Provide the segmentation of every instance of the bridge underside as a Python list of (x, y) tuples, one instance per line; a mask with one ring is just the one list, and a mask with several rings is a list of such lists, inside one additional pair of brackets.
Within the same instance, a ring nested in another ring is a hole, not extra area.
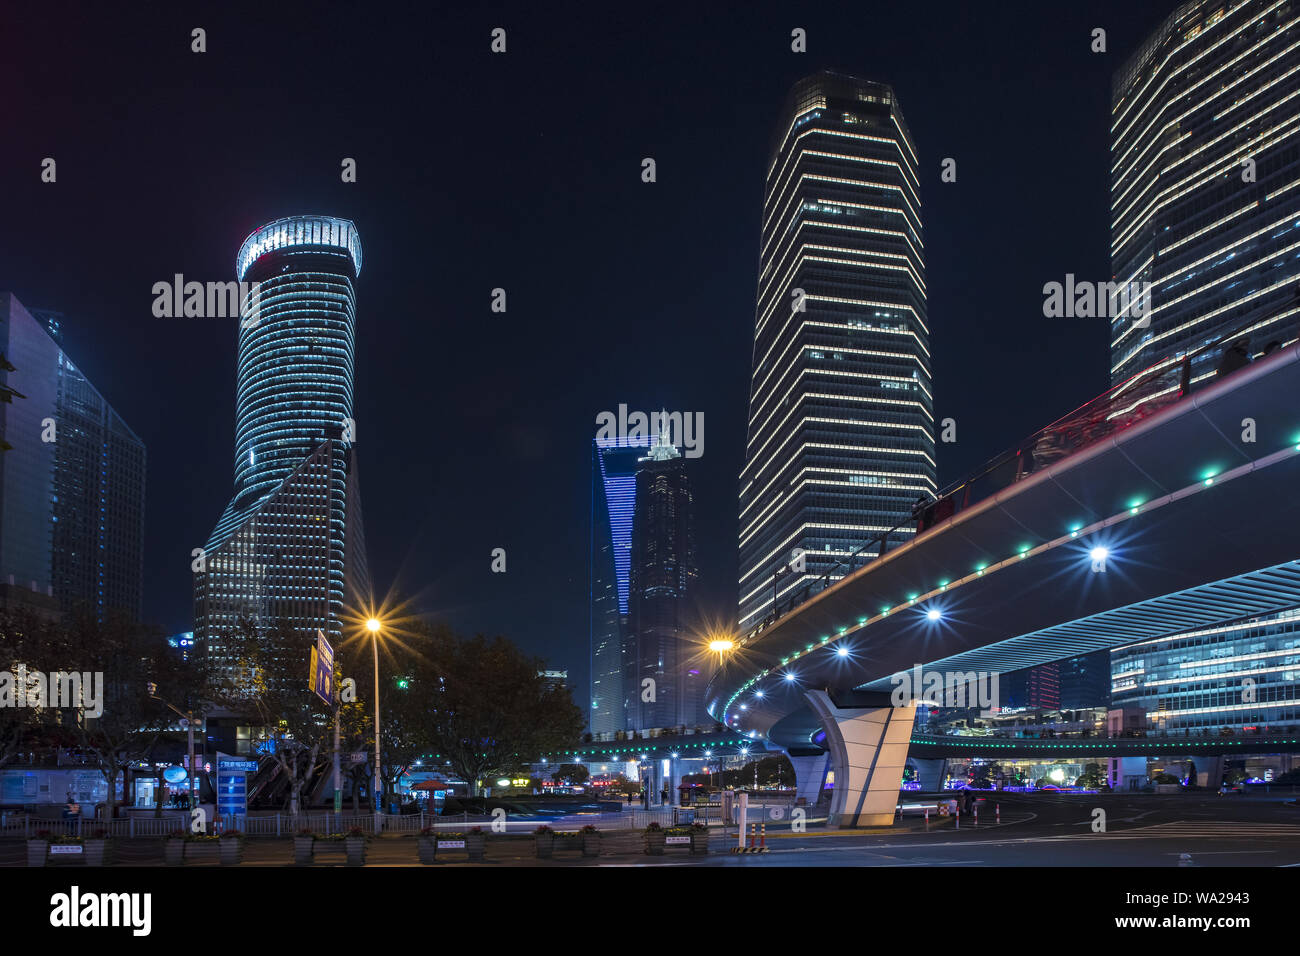
[[(1154, 416), (1043, 469), (959, 513), (827, 588), (795, 611), (743, 642), (711, 685), (710, 711), (731, 729), (760, 736), (793, 753), (816, 753), (819, 732), (833, 738), (840, 721), (806, 696), (811, 691), (889, 691), (893, 676), (913, 670), (1006, 673), (1092, 651), (1300, 607), (1300, 416), (1293, 397), (1300, 392), (1300, 351), (1293, 346), (1171, 405)], [(848, 769), (831, 747), (830, 758), (837, 786)], [(1244, 440), (1246, 420), (1258, 426), (1252, 440)]]

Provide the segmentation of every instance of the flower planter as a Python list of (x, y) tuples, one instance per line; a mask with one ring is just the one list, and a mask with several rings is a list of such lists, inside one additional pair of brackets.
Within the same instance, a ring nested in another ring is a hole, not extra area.
[(653, 855), (663, 855), (665, 851), (666, 839), (666, 833), (662, 831), (653, 831), (645, 833), (645, 853)]
[(315, 838), (310, 835), (296, 835), (294, 838), (294, 864), (308, 865), (313, 862)]
[(549, 859), (553, 857), (554, 850), (555, 836), (553, 833), (535, 835), (536, 853), (538, 859)]
[(470, 862), (484, 862), (485, 856), (485, 847), (486, 835), (482, 833), (470, 833), (465, 836), (467, 854)]
[(365, 858), (365, 838), (362, 836), (347, 836), (344, 841), (346, 850), (346, 861), (348, 865), (364, 866)]
[(239, 838), (224, 838), (219, 841), (220, 863), (224, 865), (237, 865), (241, 863), (243, 850), (243, 840)]
[(45, 867), (48, 853), (48, 841), (43, 839), (29, 839), (27, 842), (27, 865), (30, 867)]
[(418, 858), (420, 863), (425, 864), (432, 864), (436, 862), (437, 842), (437, 836), (422, 836), (417, 837)]
[(185, 862), (206, 862), (219, 863), (221, 859), (221, 851), (216, 841), (208, 841), (185, 841), (184, 858)]
[(110, 842), (105, 838), (86, 839), (84, 846), (85, 865), (92, 866), (104, 866), (111, 861), (109, 853), (111, 846)]
[(691, 836), (690, 851), (691, 854), (701, 853), (706, 855), (709, 851), (709, 841), (710, 833), (706, 830), (701, 832), (692, 832)]
[(599, 857), (601, 848), (601, 836), (597, 833), (583, 833), (581, 838), (582, 840), (582, 855), (585, 857)]
[(184, 855), (185, 847), (184, 840), (179, 838), (164, 839), (164, 861), (166, 865), (173, 866), (178, 866), (182, 864)]

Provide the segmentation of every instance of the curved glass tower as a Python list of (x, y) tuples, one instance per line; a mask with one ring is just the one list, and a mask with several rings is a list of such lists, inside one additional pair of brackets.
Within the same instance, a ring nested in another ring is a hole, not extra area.
[(358, 233), (351, 221), (321, 215), (278, 219), (257, 229), (242, 243), (235, 262), (243, 298), (238, 345), (234, 493), (204, 549), (206, 568), (196, 572), (196, 637), (207, 638), (210, 652), (221, 658), (222, 635), (245, 617), (268, 629), (284, 625), (309, 634), (319, 627), (337, 640), (343, 603), (365, 576), (355, 469), (352, 457), (355, 283), (363, 261)]

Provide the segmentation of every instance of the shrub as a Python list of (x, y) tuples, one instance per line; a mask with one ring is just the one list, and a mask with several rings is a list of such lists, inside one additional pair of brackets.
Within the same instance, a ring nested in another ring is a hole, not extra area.
[(652, 821), (647, 825), (645, 832), (650, 833), (663, 831), (663, 827), (659, 823)]
[(589, 833), (594, 834), (598, 832), (597, 827), (593, 824), (587, 824), (582, 827), (580, 832), (585, 833)]
[(543, 823), (535, 829), (534, 833), (539, 836), (554, 834), (553, 829)]
[(353, 837), (364, 836), (366, 832), (359, 826), (353, 826), (347, 831), (347, 836)]

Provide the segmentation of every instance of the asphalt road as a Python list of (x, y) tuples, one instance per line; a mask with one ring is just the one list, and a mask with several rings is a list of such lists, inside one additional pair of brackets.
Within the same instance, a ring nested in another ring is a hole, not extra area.
[[(790, 834), (786, 826), (768, 823), (768, 853), (712, 856), (701, 865), (734, 866), (1131, 866), (1205, 867), (1228, 866), (1300, 866), (1300, 807), (1286, 805), (1291, 796), (1217, 796), (1101, 794), (999, 794), (1003, 824), (990, 826), (991, 812), (981, 814), (983, 825), (976, 827), (965, 817), (959, 830), (948, 820), (926, 832), (909, 821), (907, 831), (858, 833), (810, 828), (806, 834)], [(1097, 809), (1104, 811), (1105, 831), (1094, 830)]]

